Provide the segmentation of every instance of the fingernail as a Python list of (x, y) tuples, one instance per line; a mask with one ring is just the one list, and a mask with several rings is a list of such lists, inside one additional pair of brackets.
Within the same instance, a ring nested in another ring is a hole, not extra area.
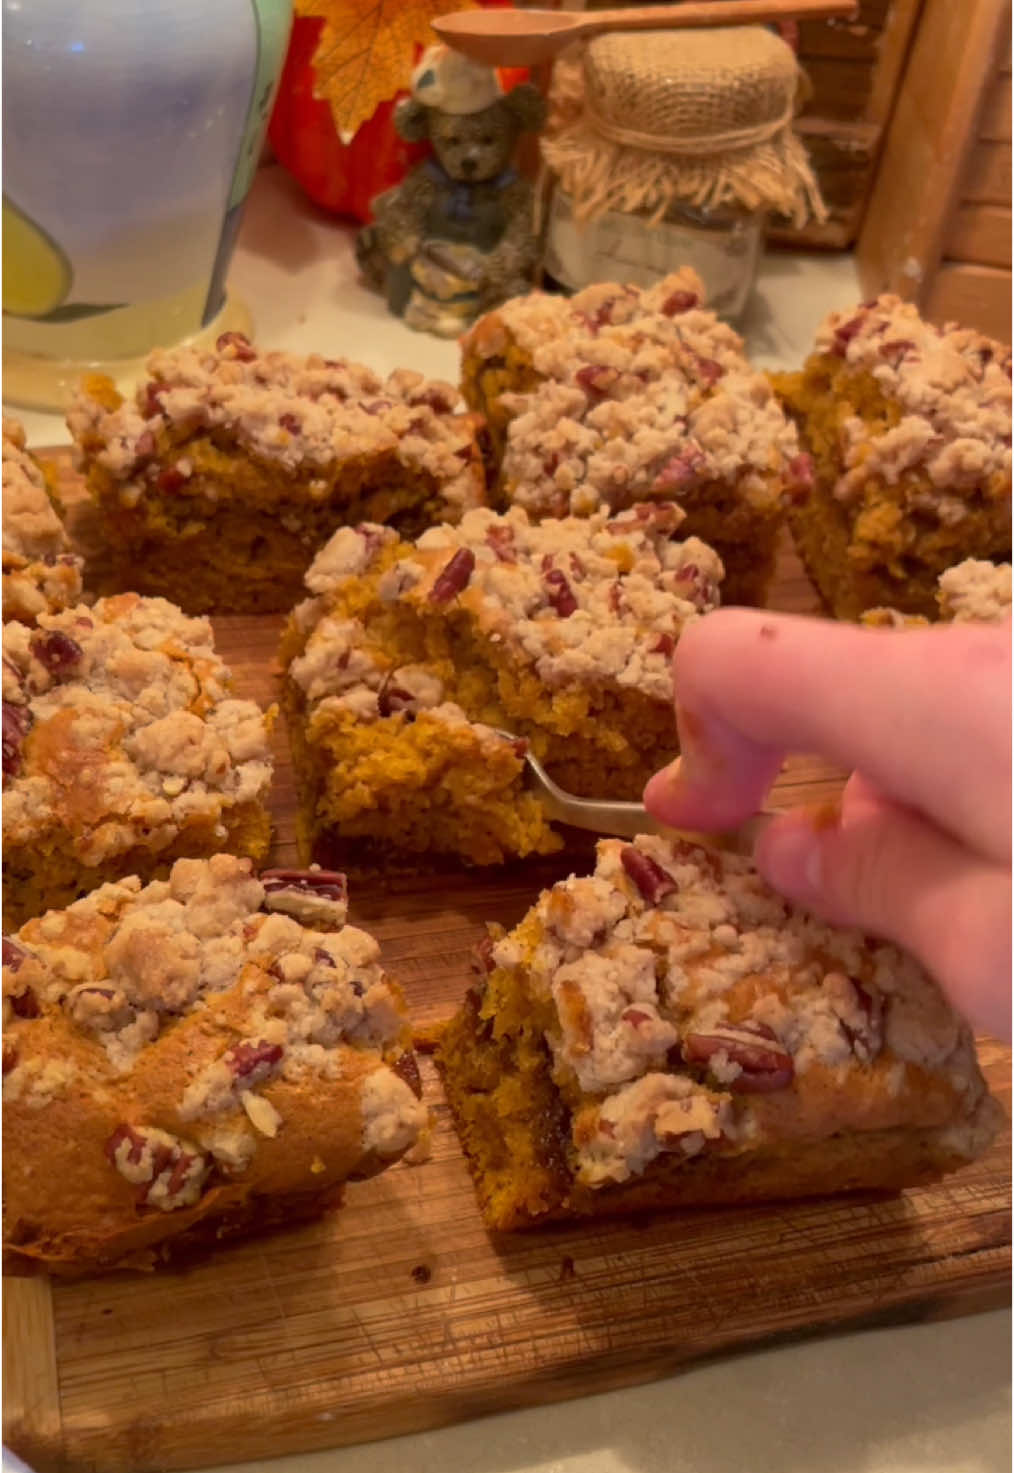
[(820, 894), (823, 886), (823, 847), (820, 835), (810, 823), (794, 821), (770, 824), (759, 838), (756, 853), (756, 862), (764, 877), (777, 889), (794, 897), (803, 898)]

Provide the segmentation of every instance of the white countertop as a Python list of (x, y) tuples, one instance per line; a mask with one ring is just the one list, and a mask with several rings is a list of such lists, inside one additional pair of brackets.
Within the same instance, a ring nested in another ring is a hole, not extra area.
[[(1005, 1473), (1010, 1460), (1011, 1315), (1005, 1310), (957, 1320), (839, 1336), (720, 1360), (653, 1384), (370, 1445), (233, 1466), (227, 1473), (688, 1473)], [(315, 210), (279, 167), (261, 170), (249, 204), (230, 278), (230, 289), (252, 309), (258, 341), (267, 346), (358, 357), (382, 372), (404, 365), (453, 380), (457, 375), (457, 345), (413, 333), (388, 314), (381, 300), (357, 282), (350, 229)], [(860, 295), (852, 260), (843, 255), (777, 255), (766, 259), (748, 319), (740, 324), (753, 360), (762, 367), (799, 365), (825, 312), (854, 303)], [(11, 409), (23, 420), (32, 446), (68, 441), (61, 418)]]

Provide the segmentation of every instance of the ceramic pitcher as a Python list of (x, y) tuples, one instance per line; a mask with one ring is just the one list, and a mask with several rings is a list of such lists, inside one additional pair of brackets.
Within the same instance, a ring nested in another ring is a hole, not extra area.
[[(4, 36), (3, 306), (6, 395), (18, 398), (17, 369), (77, 369), (84, 364), (125, 362), (158, 345), (174, 345), (222, 322), (225, 278), (244, 203), (257, 165), (291, 24), (291, 0), (3, 0)], [(47, 395), (29, 390), (21, 399), (38, 402)]]

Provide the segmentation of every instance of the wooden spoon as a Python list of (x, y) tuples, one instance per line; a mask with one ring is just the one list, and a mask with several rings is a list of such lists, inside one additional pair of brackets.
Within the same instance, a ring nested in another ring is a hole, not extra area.
[(754, 24), (789, 19), (809, 19), (821, 17), (854, 17), (856, 10), (855, 0), (690, 0), (684, 4), (601, 11), (591, 13), (512, 9), (472, 10), (447, 14), (430, 22), (443, 43), (476, 61), (495, 66), (534, 66), (551, 61), (566, 45), (609, 31), (654, 30)]

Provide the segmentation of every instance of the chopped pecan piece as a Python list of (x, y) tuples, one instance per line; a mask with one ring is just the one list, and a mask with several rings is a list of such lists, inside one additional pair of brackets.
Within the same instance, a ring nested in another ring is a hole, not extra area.
[(678, 290), (669, 295), (662, 304), (660, 310), (662, 314), (671, 317), (695, 308), (699, 303), (698, 295), (692, 291)]
[(190, 477), (177, 463), (162, 470), (156, 478), (156, 485), (159, 490), (167, 494), (171, 494), (180, 490), (186, 483)]
[(283, 1056), (284, 1050), (281, 1045), (272, 1044), (262, 1039), (255, 1042), (244, 1041), (227, 1051), (223, 1059), (237, 1079), (243, 1081), (245, 1087), (262, 1082), (274, 1069)]
[(675, 639), (669, 634), (664, 632), (659, 634), (656, 640), (651, 647), (651, 653), (661, 653), (664, 657), (669, 658), (674, 654), (675, 648)]
[(725, 1086), (735, 1093), (759, 1093), (776, 1091), (790, 1085), (795, 1074), (792, 1058), (779, 1042), (773, 1031), (765, 1024), (751, 1020), (728, 1025), (722, 1024), (710, 1033), (688, 1033), (683, 1040), (683, 1058), (689, 1064), (707, 1064), (717, 1054), (724, 1053), (729, 1061), (739, 1066), (740, 1072)]
[[(153, 380), (144, 385), (142, 396), (142, 412), (145, 418), (151, 418), (157, 415), (164, 414), (165, 410), (161, 396), (170, 390), (171, 385), (165, 381)], [(151, 450), (143, 453), (138, 445), (138, 454), (151, 453), (154, 448), (154, 441), (153, 436)]]
[(21, 769), (23, 743), (34, 722), (31, 712), (27, 706), (16, 705), (7, 701), (2, 701), (2, 772), (5, 780), (17, 776)]
[(400, 711), (411, 709), (415, 704), (415, 697), (408, 691), (392, 682), (392, 672), (387, 673), (377, 695), (378, 714), (382, 717), (387, 717)]
[(810, 453), (801, 452), (789, 460), (787, 468), (790, 481), (788, 489), (790, 497), (794, 500), (804, 500), (812, 490), (815, 482), (814, 463)]
[(713, 386), (723, 375), (724, 371), (720, 363), (716, 360), (704, 357), (697, 357), (696, 362), (697, 374), (706, 386)]
[(25, 960), (29, 957), (30, 953), (6, 935), (2, 936), (2, 965), (15, 973), (19, 970)]
[(648, 904), (656, 904), (666, 895), (677, 889), (675, 880), (650, 857), (631, 845), (623, 847), (620, 853), (622, 866)]
[(514, 530), (508, 526), (491, 526), (487, 532), (486, 541), (491, 548), (498, 561), (511, 564), (517, 563)]
[(296, 415), (290, 412), (284, 412), (279, 417), (279, 425), (293, 435), (297, 435), (301, 433), (303, 427), (302, 422)]
[(838, 356), (845, 357), (848, 343), (861, 329), (866, 318), (860, 313), (849, 319), (834, 330), (833, 343), (831, 351)]
[(231, 356), (239, 361), (248, 362), (256, 359), (257, 354), (250, 341), (244, 334), (236, 331), (229, 331), (220, 335), (216, 342), (216, 349), (220, 352), (231, 350)]
[(459, 548), (449, 560), (434, 582), (429, 594), (429, 601), (438, 604), (449, 602), (466, 588), (475, 566), (475, 553), (469, 548)]
[(886, 998), (880, 991), (867, 987), (853, 978), (847, 978), (842, 974), (833, 974), (840, 987), (837, 999), (833, 998), (832, 1003), (839, 1020), (839, 1024), (858, 1060), (864, 1063), (872, 1062), (883, 1050)]
[(210, 1163), (202, 1153), (190, 1149), (178, 1138), (156, 1127), (135, 1127), (122, 1123), (105, 1142), (105, 1153), (111, 1164), (127, 1181), (142, 1188), (138, 1198), (139, 1206), (155, 1206), (165, 1212), (192, 1204), (200, 1196)]
[(262, 870), (260, 878), (266, 894), (275, 894), (281, 891), (292, 890), (312, 893), (328, 899), (343, 900), (347, 898), (347, 881), (344, 873), (323, 869), (279, 869)]
[(614, 369), (598, 365), (589, 364), (579, 369), (576, 375), (576, 383), (592, 396), (603, 397), (609, 392), (619, 378), (618, 372)]
[(544, 581), (548, 588), (548, 602), (563, 619), (569, 617), (578, 609), (578, 604), (566, 576), (560, 569), (550, 568), (544, 575)]
[(30, 646), (32, 654), (44, 667), (55, 681), (60, 681), (73, 673), (83, 658), (83, 650), (76, 640), (59, 630), (42, 631), (38, 630), (31, 635)]
[(14, 1014), (23, 1019), (33, 1019), (40, 1016), (40, 1008), (35, 992), (30, 986), (26, 986), (20, 993), (13, 993), (9, 995), (9, 1001)]
[(389, 1062), (388, 1066), (412, 1091), (417, 1099), (422, 1097), (422, 1084), (417, 1062), (413, 1053), (409, 1052), (403, 1052), (394, 1060)]

